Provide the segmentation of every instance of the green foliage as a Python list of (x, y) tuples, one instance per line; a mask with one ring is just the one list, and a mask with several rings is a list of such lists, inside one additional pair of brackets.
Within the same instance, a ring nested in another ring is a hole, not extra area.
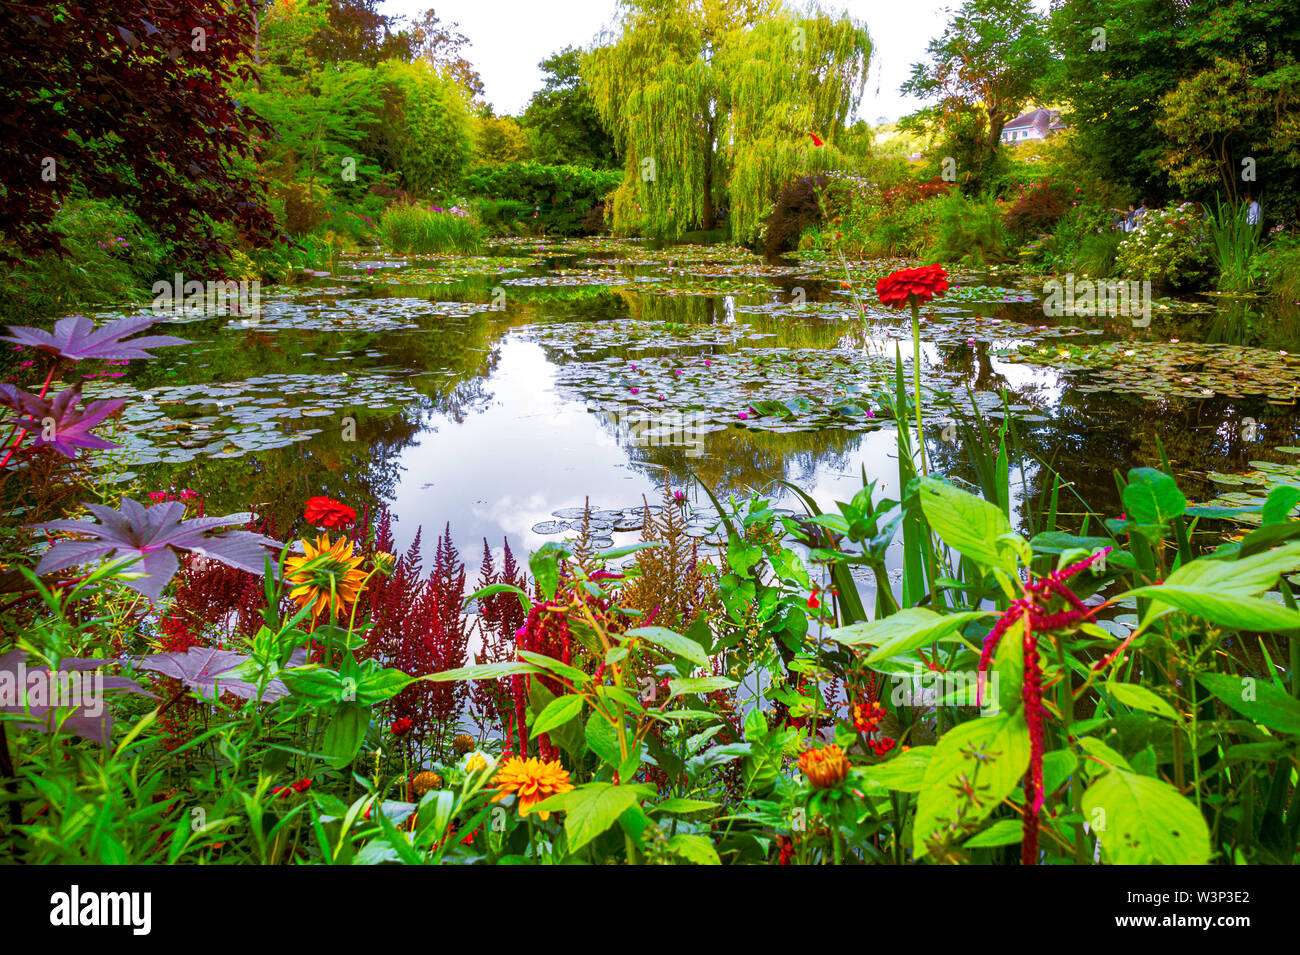
[(409, 203), (398, 203), (389, 206), (379, 219), (379, 237), (384, 246), (393, 252), (414, 254), (476, 251), (482, 243), (482, 229), (472, 214), (458, 206), (453, 206), (446, 210)]
[(3, 300), (10, 316), (62, 314), (81, 307), (114, 305), (139, 298), (166, 268), (167, 248), (133, 215), (114, 203), (95, 200), (68, 201), (56, 214), (51, 225), (61, 237), (68, 254), (64, 257), (52, 252), (20, 258), (15, 264), (0, 267)]
[(523, 162), (494, 167), (476, 167), (465, 176), (465, 187), (470, 194), (490, 198), (496, 205), (485, 210), (484, 225), (501, 227), (514, 224), (563, 235), (583, 234), (592, 230), (588, 222), (592, 212), (621, 181), (621, 173), (572, 165), (549, 166), (531, 162)]
[(971, 200), (961, 193), (955, 191), (934, 201), (937, 205), (936, 241), (929, 254), (931, 258), (974, 266), (1007, 261), (1010, 244), (1002, 213), (993, 199)]
[(581, 51), (570, 46), (543, 60), (539, 65), (544, 74), (543, 85), (532, 97), (522, 117), (531, 160), (543, 165), (576, 165), (600, 169), (613, 168), (619, 165), (613, 139), (602, 125), (589, 90), (581, 75)]
[(1259, 271), (1260, 281), (1266, 285), (1272, 297), (1280, 303), (1293, 304), (1300, 302), (1300, 241), (1292, 236), (1280, 235), (1273, 239), (1256, 261)]
[[(612, 131), (625, 163), (623, 181), (613, 199), (613, 222), (616, 232), (668, 237), (715, 228), (718, 207), (727, 202), (732, 236), (748, 242), (756, 239), (776, 191), (794, 177), (841, 163), (835, 143), (844, 122), (861, 95), (871, 48), (865, 29), (847, 17), (834, 18), (818, 13), (799, 16), (787, 13), (775, 3), (746, 3), (739, 0), (712, 0), (698, 7), (668, 6), (646, 0), (625, 3), (618, 40), (589, 52), (582, 67), (603, 123)], [(828, 144), (817, 148), (811, 134)]]
[(423, 62), (409, 63), (389, 61), (379, 68), (384, 82), (399, 95), (389, 98), (389, 112), (386, 121), (393, 164), (407, 190), (418, 196), (444, 197), (455, 193), (470, 162), (473, 150), (473, 131), (464, 95), (458, 85)]
[(1217, 202), (1207, 221), (1207, 228), (1213, 262), (1218, 271), (1217, 286), (1222, 291), (1246, 291), (1255, 283), (1254, 262), (1260, 244), (1261, 226), (1248, 223), (1248, 207), (1244, 204), (1236, 205)]
[(1158, 286), (1177, 289), (1192, 287), (1206, 281), (1211, 268), (1211, 250), (1205, 221), (1192, 203), (1184, 203), (1176, 207), (1149, 210), (1142, 218), (1138, 229), (1128, 234), (1120, 245), (1116, 260), (1116, 268), (1125, 278), (1150, 280)]

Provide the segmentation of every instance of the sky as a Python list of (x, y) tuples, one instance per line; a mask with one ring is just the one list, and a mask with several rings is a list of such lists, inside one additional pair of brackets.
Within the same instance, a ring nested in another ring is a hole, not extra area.
[[(519, 115), (543, 80), (538, 62), (567, 45), (588, 46), (602, 28), (613, 24), (617, 0), (386, 0), (381, 7), (386, 14), (415, 18), (432, 6), (443, 21), (455, 21), (471, 43), (466, 57), (478, 68), (485, 86), (485, 96), (499, 115)], [(947, 19), (944, 10), (957, 4), (950, 0), (825, 0), (824, 7), (831, 12), (845, 11), (867, 25), (875, 46), (869, 79), (856, 117), (875, 124), (881, 116), (891, 122), (921, 106), (921, 101), (901, 95), (897, 89), (909, 77), (911, 64), (922, 60), (928, 40), (940, 34)], [(1046, 10), (1049, 0), (1034, 0), (1040, 10)]]

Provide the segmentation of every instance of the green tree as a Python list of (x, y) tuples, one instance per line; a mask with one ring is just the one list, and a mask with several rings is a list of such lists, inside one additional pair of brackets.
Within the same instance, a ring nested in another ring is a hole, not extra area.
[(968, 0), (954, 14), (942, 34), (928, 44), (928, 62), (913, 64), (911, 77), (901, 86), (902, 92), (939, 101), (931, 113), (946, 130), (950, 126), (959, 131), (958, 139), (969, 143), (972, 153), (968, 159), (975, 164), (970, 181), (983, 182), (997, 153), (1003, 129), (1039, 92), (1050, 61), (1045, 19), (1036, 12), (1031, 0)]
[(618, 162), (613, 139), (601, 123), (589, 89), (581, 76), (581, 51), (569, 46), (539, 63), (545, 75), (542, 88), (533, 95), (521, 119), (528, 137), (530, 155), (539, 163), (553, 165), (570, 164), (601, 168), (614, 167)]
[(489, 165), (499, 165), (517, 162), (525, 158), (528, 151), (528, 140), (525, 131), (519, 122), (512, 117), (499, 117), (490, 116), (475, 118), (477, 160)]
[(471, 119), (463, 92), (457, 83), (422, 60), (411, 63), (391, 60), (381, 65), (380, 72), (388, 91), (388, 106), (383, 120), (388, 142), (388, 155), (407, 189), (416, 194), (446, 195), (458, 188), (472, 155), (474, 137)]
[[(1300, 73), (1295, 52), (1300, 49), (1300, 19), (1291, 0), (1055, 0), (1051, 17), (1051, 37), (1057, 60), (1051, 83), (1052, 96), (1070, 103), (1069, 121), (1090, 164), (1101, 175), (1158, 197), (1173, 189), (1204, 196), (1222, 187), (1272, 192), (1275, 206), (1300, 207), (1296, 173), (1300, 163)], [(1255, 160), (1256, 186), (1242, 180), (1242, 158)]]
[(719, 202), (730, 200), (732, 234), (745, 241), (755, 238), (776, 190), (796, 175), (822, 169), (842, 160), (834, 142), (861, 95), (872, 46), (864, 27), (847, 17), (791, 14), (775, 0), (623, 0), (618, 34), (583, 58), (583, 70), (600, 115), (624, 157), (625, 178), (613, 198), (614, 227), (621, 232), (638, 228), (652, 235), (675, 236), (692, 229), (713, 229)]

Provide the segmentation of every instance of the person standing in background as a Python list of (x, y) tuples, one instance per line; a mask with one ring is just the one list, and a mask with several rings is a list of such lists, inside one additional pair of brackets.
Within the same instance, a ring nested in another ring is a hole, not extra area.
[(1248, 225), (1257, 226), (1261, 225), (1262, 210), (1259, 202), (1255, 199), (1251, 193), (1245, 194), (1246, 210), (1246, 220)]

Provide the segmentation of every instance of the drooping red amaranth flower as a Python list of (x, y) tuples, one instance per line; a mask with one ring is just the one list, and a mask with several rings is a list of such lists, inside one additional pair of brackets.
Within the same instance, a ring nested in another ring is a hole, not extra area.
[[(1025, 801), (1023, 814), (1022, 865), (1036, 864), (1037, 856), (1039, 817), (1045, 797), (1043, 782), (1044, 728), (1045, 709), (1042, 700), (1042, 675), (1038, 652), (1038, 633), (1067, 629), (1079, 624), (1090, 612), (1065, 583), (1110, 552), (1108, 547), (1083, 560), (1025, 585), (1025, 596), (1013, 602), (990, 631), (983, 643), (977, 677), (977, 705), (982, 705), (987, 672), (1002, 637), (1018, 620), (1023, 622), (1023, 661), (1022, 700), (1030, 737), (1030, 764), (1024, 781)], [(1045, 604), (1054, 595), (1065, 601), (1070, 609), (1050, 614), (1044, 612)]]

